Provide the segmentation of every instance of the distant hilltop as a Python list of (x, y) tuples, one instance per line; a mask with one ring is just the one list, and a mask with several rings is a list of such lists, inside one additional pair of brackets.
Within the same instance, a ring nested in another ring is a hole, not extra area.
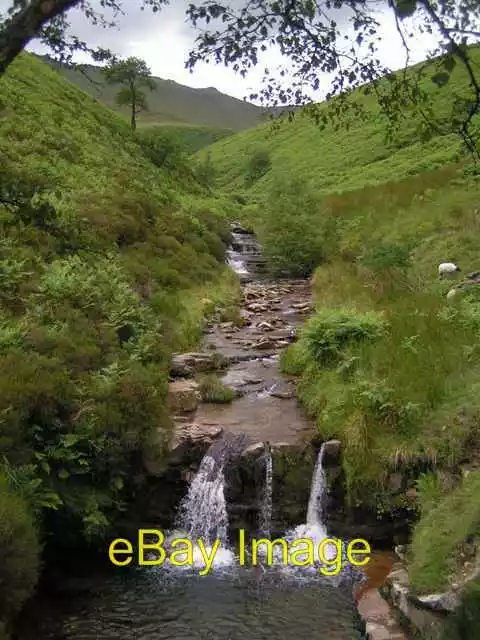
[[(254, 127), (266, 119), (266, 112), (260, 107), (227, 95), (212, 87), (198, 89), (179, 84), (173, 80), (164, 79), (153, 76), (157, 88), (148, 95), (149, 111), (139, 115), (139, 123), (150, 124), (165, 123), (208, 126), (239, 131)], [(39, 57), (71, 82), (112, 109), (126, 115), (128, 110), (115, 104), (115, 97), (118, 87), (106, 84), (100, 67), (93, 65), (80, 65), (81, 69), (60, 63), (45, 55)]]

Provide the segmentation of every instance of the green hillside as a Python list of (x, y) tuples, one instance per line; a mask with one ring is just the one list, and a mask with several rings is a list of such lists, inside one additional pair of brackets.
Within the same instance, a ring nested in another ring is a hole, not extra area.
[[(348, 129), (344, 121), (338, 129), (329, 124), (323, 129), (315, 124), (310, 118), (297, 113), (293, 122), (283, 121), (277, 130), (273, 130), (270, 124), (264, 124), (214, 144), (209, 150), (218, 173), (218, 186), (238, 191), (246, 187), (254, 194), (261, 194), (271, 186), (275, 177), (299, 175), (311, 183), (316, 193), (321, 194), (342, 192), (406, 177), (459, 160), (460, 139), (454, 135), (437, 136), (422, 144), (415, 128), (420, 119), (412, 112), (406, 114), (396, 131), (396, 138), (390, 145), (385, 142), (386, 120), (380, 113), (373, 96), (361, 96), (357, 93), (357, 99), (367, 108), (368, 120), (349, 118)], [(435, 106), (437, 114), (447, 115), (451, 106), (453, 91), (465, 95), (466, 73), (463, 69), (456, 68), (448, 85), (439, 88), (430, 80), (423, 81), (423, 86), (435, 95)], [(268, 154), (272, 168), (251, 185), (246, 184), (246, 176), (251, 159), (260, 152)], [(480, 66), (480, 47), (473, 50), (476, 67)]]
[(217, 304), (227, 312), (238, 294), (238, 281), (224, 266), (225, 241), (230, 237), (225, 217), (229, 212), (228, 202), (210, 197), (184, 161), (166, 171), (151, 163), (152, 147), (143, 148), (122, 118), (64, 79), (36, 57), (23, 53), (0, 81), (0, 353), (0, 637), (4, 620), (10, 618), (30, 594), (38, 577), (40, 545), (63, 547), (90, 545), (96, 548), (138, 491), (142, 490), (143, 475), (142, 454), (147, 451), (161, 460), (170, 425), (165, 399), (171, 350), (195, 347), (205, 318)]
[(184, 153), (188, 155), (194, 154), (201, 149), (214, 143), (235, 133), (232, 129), (226, 129), (202, 126), (183, 124), (179, 125), (169, 124), (160, 124), (158, 125), (150, 125), (146, 128), (150, 131), (153, 129), (157, 132), (170, 140)]
[[(478, 247), (480, 242), (480, 169), (461, 149), (461, 140), (450, 134), (420, 142), (413, 112), (400, 124), (394, 145), (385, 144), (385, 122), (368, 98), (371, 117), (366, 121), (351, 121), (349, 129), (319, 128), (303, 117), (282, 124), (277, 132), (263, 126), (227, 138), (198, 153), (200, 159), (209, 152), (219, 186), (244, 196), (243, 218), (253, 226), (263, 244), (271, 273), (278, 276), (312, 276), (317, 311), (301, 330), (298, 342), (286, 351), (281, 361), (285, 373), (296, 376), (298, 396), (316, 423), (320, 440), (335, 438), (342, 440), (346, 498), (362, 523), (362, 508), (383, 517), (403, 518), (410, 513), (418, 518), (409, 552), (410, 574), (413, 586), (421, 592), (440, 592), (462, 579), (465, 562), (477, 562), (480, 537), (478, 486), (480, 475), (480, 357), (480, 285), (460, 283), (455, 302), (447, 303), (446, 294), (455, 282), (438, 280), (438, 263), (456, 261), (464, 274), (480, 270)], [(457, 68), (449, 84), (441, 88), (426, 80), (435, 97), (437, 114), (447, 114), (454, 93), (465, 93), (465, 74)], [(478, 588), (466, 600), (464, 612), (478, 608)], [(472, 50), (477, 68), (480, 62), (480, 49)], [(478, 637), (479, 629), (472, 627), (470, 638)]]
[[(212, 128), (216, 131), (220, 129), (228, 129), (237, 131), (257, 125), (263, 118), (262, 109), (254, 105), (221, 93), (215, 88), (196, 89), (179, 84), (174, 81), (154, 77), (156, 89), (147, 95), (149, 111), (139, 114), (138, 125), (143, 126), (162, 123), (198, 125)], [(128, 110), (117, 106), (115, 98), (119, 86), (106, 84), (101, 68), (90, 65), (82, 65), (82, 71), (66, 66), (45, 57), (42, 59), (49, 64), (71, 82), (119, 113), (128, 116)]]

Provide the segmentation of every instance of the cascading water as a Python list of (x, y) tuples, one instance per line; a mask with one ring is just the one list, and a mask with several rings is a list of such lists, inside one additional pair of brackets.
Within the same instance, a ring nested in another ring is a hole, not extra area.
[(207, 452), (202, 461), (200, 467), (190, 486), (188, 493), (180, 508), (181, 512), (179, 520), (179, 526), (188, 533), (189, 538), (194, 539), (202, 538), (207, 544), (211, 545), (217, 537), (225, 545), (227, 541), (228, 521), (224, 491), (224, 481), (223, 462), (214, 458), (211, 454)]
[(265, 453), (264, 457), (265, 461), (265, 477), (264, 492), (260, 514), (260, 531), (264, 537), (270, 538), (270, 532), (272, 512), (273, 464), (271, 452), (268, 442), (265, 445)]
[(265, 262), (260, 246), (255, 236), (250, 232), (237, 223), (232, 223), (232, 241), (227, 253), (227, 263), (235, 272), (246, 280), (251, 275), (257, 272), (261, 272)]
[(314, 470), (307, 512), (307, 520), (306, 524), (312, 527), (318, 527), (324, 529), (322, 521), (324, 502), (326, 491), (326, 483), (325, 474), (323, 468), (324, 445), (323, 443), (318, 455)]
[[(231, 565), (234, 560), (234, 553), (228, 548), (228, 516), (224, 492), (225, 486), (224, 468), (227, 462), (244, 448), (246, 437), (242, 435), (228, 435), (230, 436), (212, 444), (202, 460), (198, 471), (191, 483), (188, 493), (180, 505), (177, 521), (177, 527), (186, 534), (187, 538), (193, 542), (201, 538), (207, 550), (211, 550), (216, 540), (220, 540), (220, 546), (215, 556), (214, 566), (220, 566)], [(203, 557), (198, 548), (194, 550), (194, 564), (198, 567), (203, 566)], [(173, 537), (177, 537), (178, 532)]]
[[(293, 540), (301, 538), (311, 539), (315, 548), (315, 558), (317, 562), (322, 563), (318, 555), (318, 548), (322, 541), (329, 537), (323, 521), (324, 504), (327, 491), (326, 479), (323, 467), (323, 463), (325, 448), (323, 444), (318, 454), (313, 474), (307, 513), (306, 523), (296, 527), (287, 537)], [(326, 558), (330, 560), (335, 558), (337, 551), (335, 547), (331, 545), (326, 545), (325, 554)]]

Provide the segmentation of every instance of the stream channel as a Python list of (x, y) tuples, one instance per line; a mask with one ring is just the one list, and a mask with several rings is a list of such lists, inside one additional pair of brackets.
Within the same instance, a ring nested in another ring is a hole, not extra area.
[[(21, 626), (16, 640), (294, 640), (308, 637), (313, 640), (355, 640), (365, 637), (353, 594), (359, 580), (358, 570), (347, 570), (334, 577), (322, 575), (317, 567), (287, 567), (277, 562), (270, 566), (239, 566), (236, 544), (228, 537), (228, 515), (225, 507), (223, 465), (225, 447), (212, 445), (202, 461), (179, 510), (178, 528), (190, 535), (222, 538), (222, 550), (208, 575), (200, 577), (193, 567), (174, 567), (170, 565), (114, 567), (108, 563), (82, 566), (52, 592), (39, 596)], [(211, 325), (206, 331), (204, 349), (211, 345), (233, 362), (223, 381), (242, 392), (241, 397), (226, 405), (200, 404), (195, 419), (197, 423), (222, 425), (225, 437), (243, 435), (256, 442), (267, 442), (276, 447), (304, 441), (312, 436), (313, 428), (296, 401), (293, 381), (284, 378), (279, 371), (279, 352), (295, 339), (295, 333), (313, 308), (308, 281), (269, 281), (264, 274), (264, 262), (256, 238), (237, 225), (233, 230), (233, 242), (228, 255), (229, 264), (242, 278), (244, 327), (238, 328), (228, 323)], [(322, 519), (322, 501), (326, 489), (320, 451), (312, 479), (310, 498), (305, 520), (285, 534), (286, 538), (310, 536), (317, 541), (328, 535)], [(262, 511), (262, 529), (268, 533), (272, 507), (272, 458), (266, 451), (266, 489)]]

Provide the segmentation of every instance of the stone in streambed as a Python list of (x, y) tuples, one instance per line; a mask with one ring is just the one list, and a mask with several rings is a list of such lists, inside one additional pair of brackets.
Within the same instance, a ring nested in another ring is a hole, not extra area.
[(200, 399), (199, 386), (194, 380), (177, 380), (176, 381), (170, 382), (168, 386), (168, 394), (167, 399), (170, 412), (174, 414), (180, 414), (191, 413), (197, 409)]
[(247, 457), (257, 457), (264, 453), (265, 448), (265, 444), (262, 442), (258, 442), (253, 444), (252, 444), (247, 447), (242, 451), (241, 456), (242, 458)]
[(191, 352), (182, 354), (175, 354), (172, 356), (171, 375), (174, 377), (189, 377), (199, 372), (204, 372), (217, 370), (223, 368), (227, 365), (226, 359), (218, 352), (212, 353)]

